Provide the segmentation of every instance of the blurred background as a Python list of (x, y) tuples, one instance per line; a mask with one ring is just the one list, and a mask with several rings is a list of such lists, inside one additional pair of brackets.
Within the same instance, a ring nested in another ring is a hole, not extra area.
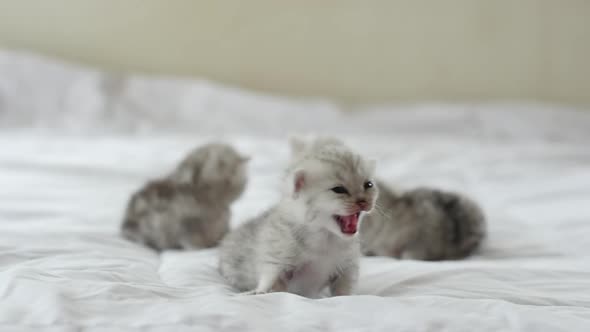
[(287, 2), (268, 0), (235, 1), (231, 0), (204, 1), (200, 0), (54, 0), (50, 1), (22, 0), (14, 1), (0, 0), (0, 48), (32, 51), (116, 71), (203, 78), (254, 90), (293, 96), (321, 96), (345, 103), (439, 101), (460, 102), (510, 100), (538, 101), (580, 106), (590, 106), (590, 0), (457, 0), (437, 1), (415, 0), (334, 0), (318, 1), (304, 0)]

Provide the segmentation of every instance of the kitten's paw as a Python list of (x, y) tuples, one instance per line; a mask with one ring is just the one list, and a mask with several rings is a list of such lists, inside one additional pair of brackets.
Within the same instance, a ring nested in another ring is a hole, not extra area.
[(404, 248), (394, 248), (391, 253), (391, 257), (398, 259), (403, 259), (404, 257)]

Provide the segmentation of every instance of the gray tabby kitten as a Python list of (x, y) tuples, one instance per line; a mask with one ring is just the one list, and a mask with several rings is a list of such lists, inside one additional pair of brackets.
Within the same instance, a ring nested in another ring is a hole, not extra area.
[(230, 204), (238, 198), (244, 190), (247, 181), (246, 170), (246, 162), (248, 158), (242, 156), (229, 145), (218, 143), (212, 143), (193, 150), (170, 175), (165, 178), (151, 181), (133, 195), (128, 204), (122, 227), (122, 235), (130, 240), (144, 244), (157, 250), (172, 249), (189, 249), (214, 247), (229, 230), (230, 214)]
[(357, 282), (359, 271), (360, 244), (358, 234), (359, 221), (373, 208), (378, 192), (372, 181), (375, 165), (374, 161), (366, 161), (343, 145), (327, 145), (303, 155), (288, 168), (280, 201), (272, 208), (261, 215), (245, 223), (227, 235), (220, 246), (219, 272), (238, 290), (253, 294), (280, 291), (285, 291), (308, 297), (317, 297), (324, 288), (329, 287), (332, 296), (351, 294)]
[(367, 217), (361, 226), (362, 249), (364, 254), (371, 255), (389, 256), (404, 259), (429, 260), (462, 259), (466, 257), (475, 251), (480, 245), (485, 236), (486, 231), (484, 214), (477, 204), (468, 198), (458, 194), (430, 188), (419, 188), (399, 194), (380, 184), (380, 195), (376, 205), (375, 213)]
[[(385, 186), (379, 180), (378, 185), (380, 192), (375, 207), (375, 211), (366, 217), (360, 227), (360, 234), (362, 250), (365, 255), (377, 255), (408, 259), (429, 260), (459, 259), (468, 256), (479, 247), (485, 235), (485, 218), (483, 212), (475, 202), (459, 194), (428, 188), (419, 188), (400, 194), (394, 192)], [(339, 139), (322, 137), (316, 139), (309, 143), (298, 140), (291, 140), (292, 158), (296, 161), (304, 153), (328, 146), (337, 146), (343, 144)]]

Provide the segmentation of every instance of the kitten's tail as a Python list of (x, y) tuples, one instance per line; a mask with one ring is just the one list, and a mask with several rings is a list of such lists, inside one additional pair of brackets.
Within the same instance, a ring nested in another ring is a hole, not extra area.
[(128, 202), (125, 212), (123, 221), (121, 225), (121, 235), (128, 240), (139, 243), (143, 243), (144, 242), (141, 235), (141, 224), (139, 219), (138, 221), (136, 210), (137, 212), (138, 194), (136, 193), (131, 196)]
[(139, 223), (137, 220), (127, 217), (126, 217), (123, 222), (121, 228), (121, 232), (122, 236), (129, 240), (136, 242), (142, 242), (140, 241), (139, 232)]
[(126, 217), (123, 222), (121, 229), (121, 235), (128, 240), (144, 245), (158, 252), (164, 249), (155, 242), (148, 238), (147, 238), (141, 233), (140, 224), (138, 220), (132, 218)]

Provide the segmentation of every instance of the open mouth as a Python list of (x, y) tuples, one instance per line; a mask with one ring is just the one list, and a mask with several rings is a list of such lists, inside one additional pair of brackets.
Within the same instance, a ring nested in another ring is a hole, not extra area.
[(334, 215), (333, 217), (340, 227), (341, 231), (345, 234), (352, 235), (356, 233), (360, 214), (360, 212), (350, 215), (346, 216), (342, 216)]

